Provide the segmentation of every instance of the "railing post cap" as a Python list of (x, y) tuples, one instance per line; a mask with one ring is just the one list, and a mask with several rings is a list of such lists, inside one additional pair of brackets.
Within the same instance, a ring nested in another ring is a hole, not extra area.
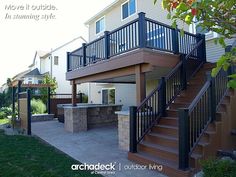
[(86, 43), (82, 43), (82, 46), (86, 46)]
[(131, 106), (128, 108), (133, 109), (137, 109), (137, 106)]
[(110, 31), (104, 31), (104, 33), (105, 35), (110, 33)]
[(199, 33), (198, 34), (197, 32), (196, 37), (201, 37), (199, 38), (205, 37), (205, 34)]
[(139, 12), (138, 15), (141, 16), (145, 16), (146, 13), (142, 12)]

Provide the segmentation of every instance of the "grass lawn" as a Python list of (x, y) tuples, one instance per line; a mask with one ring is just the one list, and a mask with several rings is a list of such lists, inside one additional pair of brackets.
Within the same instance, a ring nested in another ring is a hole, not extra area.
[(9, 122), (9, 119), (5, 118), (7, 119), (0, 119), (0, 125), (5, 124)]
[(87, 171), (71, 171), (71, 164), (78, 164), (79, 162), (60, 152), (55, 149), (55, 148), (48, 145), (33, 137), (22, 136), (16, 135), (18, 136), (9, 136), (4, 134), (2, 130), (0, 130), (0, 176), (3, 177), (82, 177), (99, 176), (97, 175), (92, 175)]

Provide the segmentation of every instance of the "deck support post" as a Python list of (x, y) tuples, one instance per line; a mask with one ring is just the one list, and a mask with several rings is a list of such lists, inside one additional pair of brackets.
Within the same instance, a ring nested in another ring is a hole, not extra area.
[(77, 105), (76, 100), (77, 84), (76, 86), (75, 80), (73, 80), (72, 83), (72, 106), (76, 106)]
[(137, 106), (145, 99), (146, 95), (146, 84), (145, 73), (142, 73), (141, 70), (141, 65), (136, 65), (135, 70), (136, 86), (136, 104)]

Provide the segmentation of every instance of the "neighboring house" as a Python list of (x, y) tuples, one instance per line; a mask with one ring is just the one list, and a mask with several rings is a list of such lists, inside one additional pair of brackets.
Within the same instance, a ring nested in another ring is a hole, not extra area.
[(38, 69), (39, 68), (36, 68), (30, 71), (24, 75), (22, 77), (24, 85), (25, 84), (40, 84), (42, 83), (43, 75), (41, 74), (40, 73)]
[[(147, 17), (154, 20), (170, 25), (171, 21), (166, 18), (167, 12), (162, 9), (160, 1), (155, 6), (151, 0), (147, 1), (139, 0), (117, 0), (84, 23), (89, 27), (89, 40), (90, 42), (98, 38), (103, 35), (105, 31), (110, 31), (114, 30), (119, 27), (128, 23), (133, 20), (138, 18), (138, 12), (145, 12)], [(127, 110), (130, 106), (136, 103), (135, 89), (135, 85), (124, 82), (124, 84), (91, 84), (89, 91), (89, 103), (95, 103), (99, 104), (108, 102), (108, 91), (114, 88), (115, 92), (115, 104), (123, 104), (123, 110)], [(149, 93), (158, 83), (155, 77), (153, 80), (147, 80), (147, 93)], [(151, 28), (161, 31), (164, 33), (164, 29), (160, 27), (149, 26), (149, 32), (150, 38), (157, 31), (152, 31)], [(123, 50), (124, 48), (126, 39), (121, 41), (120, 39), (119, 50)], [(187, 25), (183, 29), (188, 30)], [(126, 35), (132, 35), (127, 33)], [(163, 40), (164, 35), (161, 40)]]
[[(200, 33), (205, 34), (206, 38), (206, 57), (209, 62), (213, 63), (217, 62), (218, 59), (225, 53), (225, 49), (218, 43), (216, 45), (215, 40), (216, 39), (220, 37), (220, 35), (215, 32), (210, 31), (206, 30), (202, 30), (202, 28), (197, 26), (195, 25), (197, 24), (192, 24), (194, 25), (190, 25), (190, 32), (195, 33), (193, 34)], [(231, 38), (233, 39), (227, 39), (225, 40), (226, 46), (231, 45), (236, 41), (235, 38)]]
[[(66, 68), (65, 66), (67, 65), (66, 60), (67, 56), (67, 52), (71, 52), (85, 41), (81, 36), (70, 41), (55, 49), (51, 50), (51, 52), (36, 51), (33, 61), (33, 62), (29, 67), (33, 73), (37, 71), (40, 77), (34, 77), (35, 84), (36, 83), (40, 83), (42, 80), (42, 76), (46, 74), (49, 74), (53, 79), (55, 76), (58, 86), (57, 90), (56, 88), (56, 93), (63, 94), (67, 94), (71, 92), (71, 87), (70, 82), (65, 79)], [(78, 91), (83, 93), (88, 94), (88, 84), (84, 84), (80, 86), (79, 85)], [(25, 78), (25, 82), (33, 78), (28, 75)]]
[(32, 71), (29, 69), (26, 70), (15, 75), (12, 79), (12, 85), (16, 86), (18, 82), (18, 81), (22, 81), (26, 83), (24, 80), (24, 76), (28, 73)]
[(0, 93), (2, 93), (6, 92), (8, 88), (7, 83), (4, 83), (0, 88)]

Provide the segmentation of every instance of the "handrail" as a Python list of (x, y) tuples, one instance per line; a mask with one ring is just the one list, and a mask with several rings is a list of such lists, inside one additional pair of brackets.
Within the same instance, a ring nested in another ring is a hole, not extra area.
[[(216, 113), (220, 104), (222, 101), (227, 91), (227, 84), (228, 80), (227, 75), (231, 73), (226, 73), (222, 68), (215, 77), (211, 77), (209, 72), (207, 76), (207, 80), (197, 95), (192, 102), (188, 107), (189, 108), (179, 109), (179, 149), (181, 149), (179, 155), (179, 169), (185, 169), (189, 167), (189, 157), (193, 152), (204, 133), (210, 123), (216, 120)], [(232, 70), (231, 66), (228, 71)]]
[[(121, 54), (127, 52), (134, 50), (138, 48), (150, 48), (156, 50), (164, 51), (176, 54), (187, 54), (191, 48), (190, 43), (196, 43), (197, 41), (198, 35), (192, 34), (188, 32), (184, 32), (184, 36), (180, 36), (180, 30), (172, 27), (168, 25), (149, 18), (145, 17), (145, 13), (140, 12), (138, 18), (131, 21), (123, 25), (118, 28), (111, 31), (105, 31), (103, 36), (88, 43), (83, 43), (83, 46), (67, 54), (67, 72), (73, 71), (73, 70), (88, 66), (102, 60), (106, 60), (110, 58)], [(91, 61), (87, 58), (93, 54), (94, 59)], [(76, 56), (78, 52), (79, 56)]]
[(203, 39), (201, 39), (191, 51), (191, 52), (186, 55), (185, 60), (187, 60), (194, 52), (203, 42)]
[(182, 66), (183, 62), (181, 60), (167, 75), (165, 78), (167, 80), (175, 73), (176, 73), (177, 70)]
[(153, 94), (159, 91), (162, 86), (162, 84), (159, 84), (149, 95), (145, 98), (137, 108), (137, 110), (141, 109), (141, 108), (150, 98)]
[[(187, 55), (181, 55), (181, 61), (168, 73), (166, 77), (162, 77), (162, 79), (158, 86), (142, 101), (138, 107), (131, 107), (130, 110), (130, 152), (137, 153), (137, 145), (151, 129), (158, 121), (161, 116), (165, 116), (166, 109), (172, 102), (177, 96), (180, 92), (182, 90), (186, 89), (187, 85), (187, 80), (186, 62), (188, 62), (191, 55), (195, 52), (200, 53), (198, 50), (203, 44), (203, 39), (199, 40), (196, 45)], [(201, 55), (196, 55), (198, 61), (197, 65), (191, 72), (191, 76), (198, 71), (204, 62), (205, 61), (201, 59)]]
[(138, 21), (138, 17), (137, 19), (135, 19), (131, 21), (124, 25), (123, 25), (120, 27), (109, 32), (110, 33), (114, 33), (130, 25), (131, 24), (132, 24)]
[(194, 99), (188, 107), (189, 111), (190, 112), (191, 112), (199, 101), (204, 93), (205, 93), (210, 86), (210, 81), (206, 81), (206, 82), (201, 89)]

